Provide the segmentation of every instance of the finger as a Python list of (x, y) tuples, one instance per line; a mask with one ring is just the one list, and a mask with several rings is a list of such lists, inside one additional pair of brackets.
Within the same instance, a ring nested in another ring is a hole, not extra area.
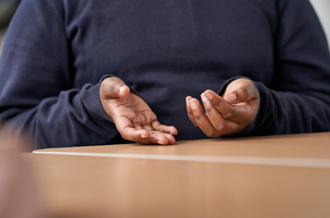
[(150, 137), (150, 132), (142, 128), (140, 129), (136, 129), (130, 120), (126, 117), (122, 117), (124, 116), (120, 117), (119, 117), (114, 120), (117, 129), (121, 135), (125, 140), (135, 141), (138, 139), (142, 138), (146, 138)]
[(168, 141), (168, 144), (171, 145), (175, 144), (176, 140), (172, 134), (164, 134)]
[(143, 128), (140, 123), (135, 123), (134, 122), (133, 127), (138, 130), (143, 129)]
[(155, 132), (150, 134), (150, 137), (149, 137), (145, 139), (140, 139), (136, 140), (137, 143), (144, 144), (158, 144), (165, 145), (169, 143), (169, 141), (165, 135), (166, 134), (161, 133), (157, 133)]
[(129, 87), (121, 80), (115, 77), (111, 77), (104, 80), (101, 85), (101, 90), (105, 97), (108, 98), (114, 98), (123, 97), (128, 95), (130, 91)]
[(212, 137), (216, 137), (221, 136), (216, 130), (213, 126), (208, 118), (205, 114), (203, 109), (198, 100), (193, 98), (193, 99), (190, 100), (190, 104), (194, 115), (194, 119), (195, 119), (199, 127), (207, 136)]
[(172, 134), (173, 135), (177, 135), (178, 131), (177, 130), (174, 126), (167, 126), (162, 124), (158, 121), (154, 121), (153, 123), (152, 121), (152, 126), (155, 130), (160, 131), (166, 133)]
[[(161, 139), (161, 140), (165, 138), (161, 137), (164, 136), (166, 137), (167, 141), (168, 142), (164, 141), (163, 142), (162, 144), (174, 144), (176, 140), (175, 139), (173, 135), (165, 133), (158, 131), (153, 131), (152, 133), (151, 131), (151, 136), (150, 136), (151, 138), (156, 137), (159, 139)], [(159, 140), (158, 139), (158, 144), (161, 144)], [(161, 136), (159, 135), (163, 135)]]
[(131, 141), (135, 141), (136, 142), (140, 140), (145, 139), (150, 137), (150, 133), (147, 130), (143, 129), (138, 130), (132, 127), (127, 127), (125, 128), (121, 130), (123, 131), (119, 131), (123, 139)]
[(142, 125), (143, 129), (145, 129), (150, 132), (154, 131), (154, 128), (149, 124), (146, 124)]
[(191, 121), (195, 127), (198, 127), (198, 125), (195, 119), (192, 108), (191, 109), (190, 101), (192, 98), (193, 97), (190, 96), (186, 97), (186, 108), (188, 116)]
[(206, 113), (206, 115), (215, 129), (218, 133), (221, 133), (221, 135), (226, 135), (238, 132), (240, 130), (240, 126), (239, 123), (229, 120), (222, 115), (213, 105), (203, 94), (201, 96), (204, 106)]
[(240, 80), (236, 86), (236, 90), (235, 90), (232, 92), (223, 97), (230, 102), (228, 103), (235, 104), (243, 102), (247, 102), (251, 100), (251, 99), (255, 99), (259, 97), (259, 94), (253, 82), (249, 80), (245, 79), (241, 80)]
[(255, 108), (248, 105), (231, 105), (217, 94), (210, 90), (206, 90), (202, 95), (206, 97), (212, 104), (216, 110), (218, 110), (226, 119), (237, 122), (241, 124), (244, 124), (252, 122), (255, 116), (256, 115), (253, 115)]
[(201, 96), (204, 96), (214, 107), (218, 112), (225, 116), (225, 118), (233, 121), (237, 121), (237, 123), (240, 119), (240, 118), (237, 114), (237, 112), (233, 106), (231, 105), (217, 94), (214, 92), (210, 90), (206, 90)]
[(167, 139), (164, 135), (164, 132), (156, 131), (158, 130), (154, 131), (156, 130), (149, 124), (146, 124), (142, 126), (145, 130), (148, 130), (150, 134), (150, 138), (151, 138), (153, 143), (160, 144), (168, 144), (168, 140)]

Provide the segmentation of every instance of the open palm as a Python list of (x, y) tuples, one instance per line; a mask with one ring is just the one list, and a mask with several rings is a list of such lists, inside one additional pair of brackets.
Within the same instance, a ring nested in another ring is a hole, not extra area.
[(119, 79), (114, 77), (111, 77), (104, 80), (101, 85), (100, 94), (102, 105), (110, 119), (114, 122), (118, 131), (124, 139), (137, 142), (143, 144), (174, 144), (176, 139), (172, 136), (177, 134), (176, 128), (172, 126), (167, 126), (160, 123), (157, 119), (157, 117), (143, 99), (134, 93), (130, 91), (129, 87), (125, 85), (125, 83)]

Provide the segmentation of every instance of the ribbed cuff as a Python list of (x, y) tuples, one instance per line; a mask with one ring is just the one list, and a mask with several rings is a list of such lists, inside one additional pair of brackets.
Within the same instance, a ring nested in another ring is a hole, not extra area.
[(100, 83), (94, 86), (88, 85), (84, 86), (81, 100), (88, 113), (95, 122), (100, 126), (106, 130), (111, 132), (115, 132), (117, 130), (116, 129), (113, 122), (112, 121), (108, 116), (105, 111), (102, 105), (99, 94), (100, 84)]
[[(117, 77), (109, 74), (103, 76), (98, 84), (94, 86), (88, 85), (84, 86), (81, 100), (88, 113), (96, 123), (106, 130), (109, 131), (113, 132), (117, 131), (114, 122), (109, 118), (102, 105), (101, 100), (99, 94), (100, 86), (103, 80), (109, 77)], [(136, 94), (140, 96), (131, 86), (124, 81), (125, 83), (130, 89), (132, 91)]]

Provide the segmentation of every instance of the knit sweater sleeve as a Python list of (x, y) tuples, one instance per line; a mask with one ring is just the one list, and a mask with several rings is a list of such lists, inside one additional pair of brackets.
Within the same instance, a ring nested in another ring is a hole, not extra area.
[(0, 120), (7, 129), (13, 129), (17, 132), (25, 131), (35, 140), (36, 148), (48, 147), (78, 146), (96, 144), (105, 144), (113, 142), (118, 135), (116, 128), (104, 111), (99, 98), (99, 90), (100, 84), (86, 84), (80, 89), (73, 88), (74, 70), (72, 64), (72, 58), (70, 54), (70, 44), (67, 38), (61, 9), (58, 1), (44, 0), (23, 0), (11, 23), (6, 36), (0, 64)]
[[(258, 81), (254, 81), (260, 95), (260, 105), (258, 113), (254, 121), (248, 126), (240, 132), (230, 136), (244, 136), (263, 135), (286, 134), (330, 131), (330, 55), (326, 38), (316, 14), (308, 0), (277, 0), (277, 9), (279, 22), (276, 36), (274, 36), (275, 56), (275, 67), (271, 85), (266, 85)], [(223, 92), (227, 84), (235, 78), (227, 80), (220, 92)]]

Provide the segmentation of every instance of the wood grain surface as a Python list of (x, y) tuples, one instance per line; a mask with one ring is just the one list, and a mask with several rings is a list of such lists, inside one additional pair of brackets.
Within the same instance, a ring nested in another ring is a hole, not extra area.
[[(34, 166), (38, 176), (45, 209), (51, 217), (176, 217), (184, 218), (205, 217), (254, 217), (330, 217), (330, 169), (314, 168), (236, 164), (167, 160), (155, 160), (122, 158), (70, 156), (46, 154), (23, 154)], [(51, 149), (44, 149), (50, 151), (95, 152), (149, 154), (215, 155), (273, 157), (299, 157), (330, 158), (330, 133), (309, 134), (216, 140), (182, 141), (173, 146), (142, 146), (134, 144)]]

